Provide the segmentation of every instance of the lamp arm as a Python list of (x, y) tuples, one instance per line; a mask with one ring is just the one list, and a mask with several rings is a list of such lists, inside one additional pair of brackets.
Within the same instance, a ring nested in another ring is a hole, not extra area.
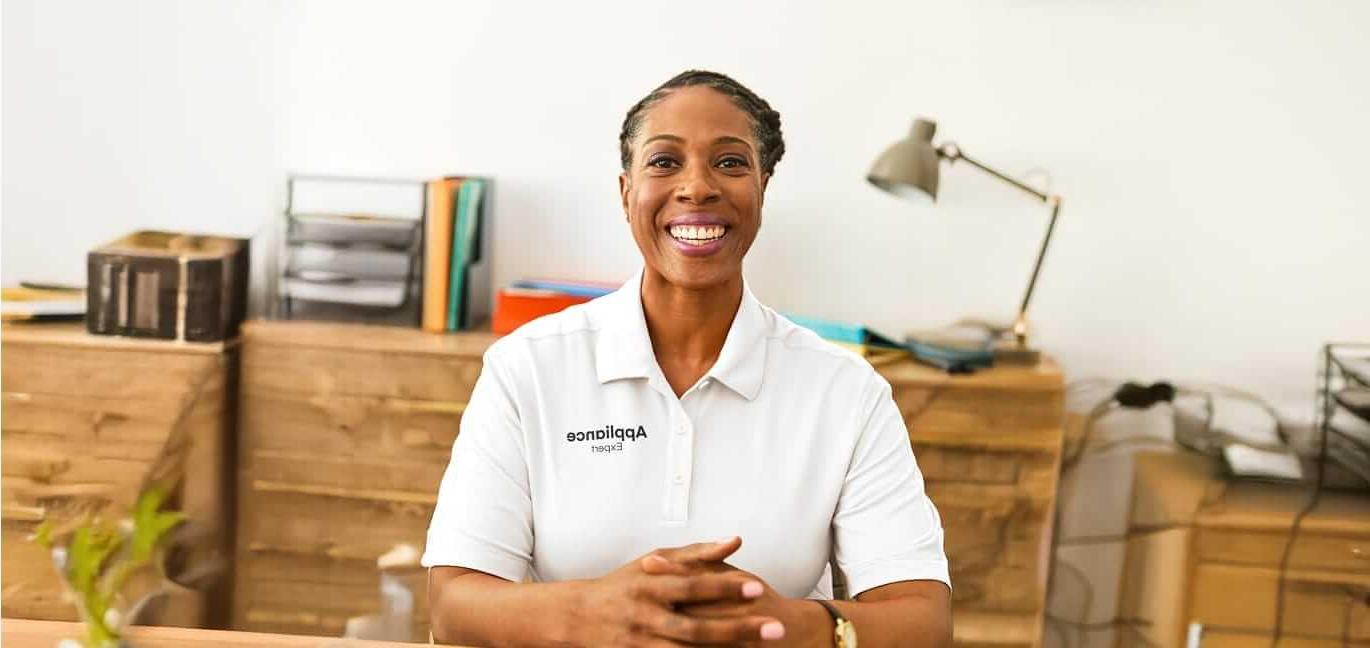
[(1036, 282), (1055, 226), (1062, 202), (1059, 196), (1052, 196), (1046, 197), (1046, 201), (1051, 207), (1051, 216), (1025, 293), (1016, 319), (1013, 326), (1013, 330), (1020, 346), (1026, 346), (1027, 328), (1026, 315)]
[(1051, 207), (1051, 216), (1035, 262), (1031, 276), (1012, 329), (1019, 346), (1025, 348), (1027, 341), (1027, 320), (1026, 315), (1039, 273), (1043, 263), (1061, 206), (1061, 198), (1057, 195), (1049, 195), (975, 160), (964, 155), (955, 143), (947, 143), (937, 148), (938, 155), (952, 162), (961, 160), (1000, 180), (1034, 196)]
[(963, 154), (957, 145), (953, 143), (948, 143), (938, 147), (937, 151), (940, 156), (945, 158), (950, 162), (963, 161), (1017, 188), (1030, 194), (1044, 202), (1050, 200), (1048, 195), (1032, 187)]

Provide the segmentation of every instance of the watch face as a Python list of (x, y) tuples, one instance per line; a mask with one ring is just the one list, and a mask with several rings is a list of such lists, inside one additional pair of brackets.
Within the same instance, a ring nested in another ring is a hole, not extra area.
[(848, 621), (844, 620), (839, 623), (835, 629), (840, 648), (857, 648), (857, 636), (853, 625)]

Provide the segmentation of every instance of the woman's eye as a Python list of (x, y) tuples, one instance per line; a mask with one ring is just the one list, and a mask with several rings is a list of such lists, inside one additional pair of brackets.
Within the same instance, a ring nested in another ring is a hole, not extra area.
[(747, 167), (747, 162), (745, 159), (737, 157), (728, 157), (723, 159), (718, 162), (719, 166), (726, 169), (743, 168)]
[(651, 167), (664, 169), (671, 168), (676, 163), (672, 158), (665, 156), (659, 156), (648, 160), (647, 166)]

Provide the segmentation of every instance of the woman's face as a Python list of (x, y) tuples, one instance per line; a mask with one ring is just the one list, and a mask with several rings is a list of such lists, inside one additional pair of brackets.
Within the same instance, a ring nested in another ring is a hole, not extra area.
[(749, 117), (723, 94), (701, 85), (676, 89), (646, 111), (634, 143), (630, 168), (620, 176), (620, 189), (624, 210), (634, 237), (647, 265), (674, 285), (698, 289), (716, 285), (741, 276), (742, 261), (760, 229), (764, 191), (768, 178), (760, 172), (759, 154)]

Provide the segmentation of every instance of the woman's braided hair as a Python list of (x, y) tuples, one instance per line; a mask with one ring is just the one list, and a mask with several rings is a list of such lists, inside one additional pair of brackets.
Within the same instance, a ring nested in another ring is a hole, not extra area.
[(640, 129), (644, 113), (675, 89), (693, 86), (704, 86), (714, 89), (728, 97), (750, 117), (753, 127), (753, 134), (758, 143), (761, 171), (768, 175), (773, 174), (775, 166), (783, 155), (785, 147), (781, 130), (780, 115), (768, 103), (742, 84), (724, 74), (700, 70), (689, 70), (679, 74), (662, 84), (638, 102), (627, 112), (620, 135), (620, 151), (622, 167), (626, 171), (630, 168), (632, 160), (631, 144)]

